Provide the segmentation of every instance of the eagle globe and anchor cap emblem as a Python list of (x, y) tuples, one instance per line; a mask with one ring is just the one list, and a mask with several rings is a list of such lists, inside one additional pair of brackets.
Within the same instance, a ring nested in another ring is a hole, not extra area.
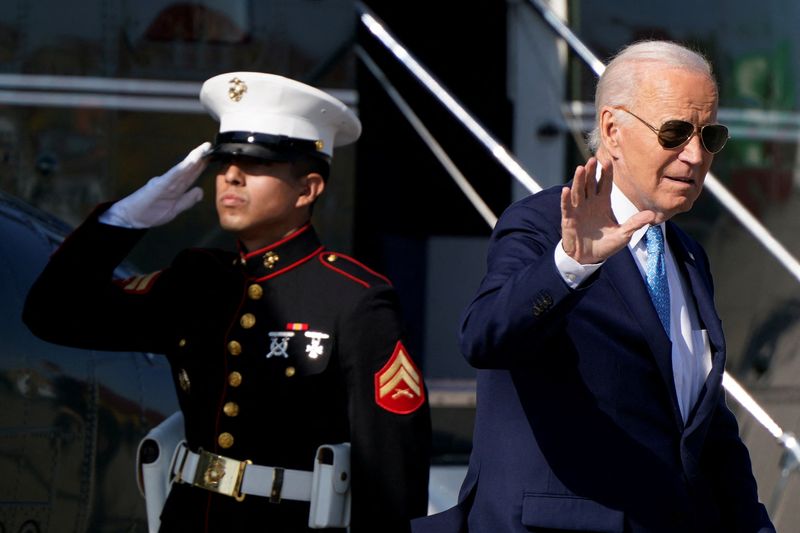
[(239, 78), (234, 76), (229, 82), (230, 86), (228, 90), (228, 96), (232, 101), (239, 102), (247, 91), (247, 87), (246, 83)]

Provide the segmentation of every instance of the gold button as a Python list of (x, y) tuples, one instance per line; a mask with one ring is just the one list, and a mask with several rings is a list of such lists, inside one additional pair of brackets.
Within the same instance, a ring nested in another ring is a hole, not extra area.
[(253, 284), (248, 287), (248, 297), (253, 300), (259, 300), (263, 295), (263, 290), (261, 286), (257, 284)]
[(338, 258), (336, 254), (329, 254), (326, 258), (327, 261), (332, 263), (336, 261)]
[(239, 405), (234, 402), (228, 402), (224, 404), (223, 411), (226, 415), (230, 417), (234, 417), (238, 415), (239, 411)]
[(290, 366), (285, 369), (285, 375), (288, 377), (292, 377), (294, 376), (296, 371), (295, 367), (291, 366)]
[(233, 340), (228, 343), (227, 347), (230, 354), (236, 356), (240, 354), (241, 354), (242, 349), (241, 344), (237, 341)]
[(242, 381), (242, 375), (238, 372), (235, 371), (230, 373), (228, 377), (228, 381), (229, 385), (233, 387), (239, 387)]
[(250, 313), (247, 313), (241, 316), (240, 323), (241, 327), (245, 329), (250, 329), (255, 325), (256, 319), (254, 315)]
[(225, 449), (230, 448), (234, 442), (234, 438), (231, 434), (227, 432), (222, 432), (218, 437), (218, 442), (219, 446)]
[(187, 343), (186, 339), (183, 338), (179, 340), (178, 345), (180, 347), (185, 347)]

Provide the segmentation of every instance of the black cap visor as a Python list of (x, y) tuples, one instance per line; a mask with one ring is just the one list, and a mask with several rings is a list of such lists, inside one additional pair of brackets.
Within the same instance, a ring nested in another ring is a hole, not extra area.
[(248, 157), (270, 161), (283, 162), (290, 162), (304, 156), (309, 156), (317, 158), (329, 163), (332, 158), (317, 149), (317, 141), (291, 138), (292, 137), (250, 132), (225, 132), (217, 134), (213, 147), (206, 155), (212, 159), (231, 157)]

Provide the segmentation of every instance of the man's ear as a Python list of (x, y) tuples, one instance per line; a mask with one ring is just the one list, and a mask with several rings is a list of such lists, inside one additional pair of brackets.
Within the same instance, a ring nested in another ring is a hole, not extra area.
[(296, 207), (303, 207), (312, 205), (323, 192), (325, 188), (325, 181), (319, 173), (312, 172), (300, 178), (301, 184), (300, 193), (296, 202)]
[(601, 110), (599, 124), (599, 129), (601, 140), (601, 146), (611, 157), (616, 159), (618, 157), (620, 145), (620, 128), (616, 117), (612, 109), (605, 105)]

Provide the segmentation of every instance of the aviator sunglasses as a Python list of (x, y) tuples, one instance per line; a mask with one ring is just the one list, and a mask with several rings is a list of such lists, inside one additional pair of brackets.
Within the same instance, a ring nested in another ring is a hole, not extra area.
[(653, 126), (623, 106), (615, 106), (614, 109), (619, 109), (629, 114), (641, 122), (656, 134), (660, 145), (668, 150), (680, 147), (689, 141), (694, 134), (698, 131), (703, 148), (712, 155), (721, 151), (729, 138), (728, 128), (721, 124), (711, 124), (698, 127), (689, 122), (681, 120), (669, 120), (665, 122), (657, 129)]

